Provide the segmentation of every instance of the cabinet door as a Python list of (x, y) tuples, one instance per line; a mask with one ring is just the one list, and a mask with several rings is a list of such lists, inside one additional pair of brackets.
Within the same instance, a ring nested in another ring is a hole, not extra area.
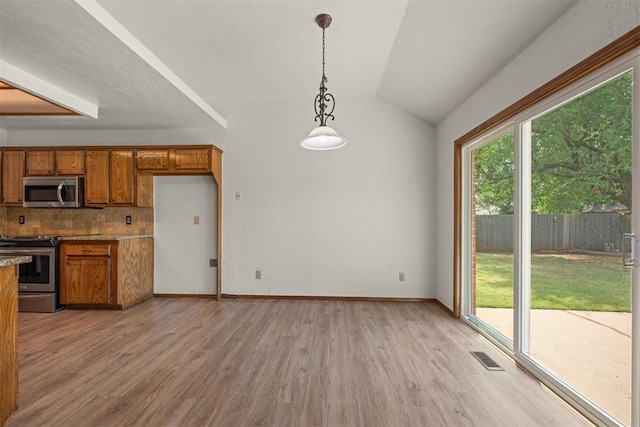
[(55, 152), (56, 166), (56, 173), (59, 175), (83, 175), (85, 172), (85, 160), (84, 151), (80, 150), (60, 150)]
[(85, 194), (85, 204), (88, 206), (103, 206), (109, 204), (109, 152), (106, 150), (93, 150), (86, 151)]
[(7, 150), (3, 151), (2, 172), (2, 182), (1, 186), (2, 204), (7, 205), (17, 205), (21, 206), (23, 201), (23, 179), (25, 171), (25, 150), (11, 151)]
[(43, 150), (31, 151), (32, 150), (26, 152), (26, 175), (53, 175), (55, 172), (55, 152), (52, 150)]
[(175, 149), (175, 170), (181, 170), (208, 171), (210, 168), (210, 149), (206, 148), (204, 149)]
[(65, 256), (61, 269), (60, 302), (63, 304), (110, 304), (113, 302), (111, 268), (112, 260), (107, 256)]
[(152, 150), (140, 149), (136, 151), (136, 166), (137, 170), (165, 170), (169, 169), (169, 150)]
[(110, 204), (115, 205), (135, 205), (135, 181), (134, 154), (134, 150), (114, 150), (110, 152), (110, 165), (109, 178)]

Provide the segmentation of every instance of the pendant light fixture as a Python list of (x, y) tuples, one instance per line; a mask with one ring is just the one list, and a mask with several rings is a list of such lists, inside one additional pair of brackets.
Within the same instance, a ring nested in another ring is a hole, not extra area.
[(302, 147), (313, 150), (329, 150), (343, 147), (347, 143), (346, 139), (338, 135), (334, 129), (326, 125), (328, 119), (334, 120), (333, 111), (335, 107), (335, 99), (327, 90), (326, 84), (328, 80), (325, 74), (325, 29), (329, 27), (332, 21), (331, 15), (326, 14), (321, 14), (316, 17), (316, 22), (322, 30), (322, 76), (318, 94), (315, 98), (314, 103), (314, 107), (316, 115), (314, 121), (319, 121), (320, 125), (311, 131), (308, 137), (301, 142)]

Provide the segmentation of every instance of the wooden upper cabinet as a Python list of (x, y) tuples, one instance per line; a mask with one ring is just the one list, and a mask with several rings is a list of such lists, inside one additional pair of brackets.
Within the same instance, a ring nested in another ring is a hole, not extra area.
[(172, 175), (188, 175), (211, 172), (211, 148), (199, 146), (185, 146), (178, 148), (173, 147), (169, 148), (140, 148), (136, 150), (136, 167), (139, 172), (148, 173)]
[(189, 170), (193, 171), (198, 170), (209, 171), (211, 162), (210, 155), (211, 149), (207, 148), (199, 148), (197, 149), (175, 149), (175, 170)]
[(28, 150), (26, 153), (26, 176), (56, 175), (83, 175), (85, 170), (84, 157), (84, 151), (80, 150)]
[(85, 205), (90, 206), (104, 206), (109, 204), (109, 150), (90, 150), (86, 152), (85, 160), (86, 164), (85, 179)]
[(169, 169), (169, 150), (148, 150), (144, 149), (136, 151), (136, 166), (137, 170), (165, 170)]
[(135, 150), (111, 150), (110, 155), (109, 180), (109, 189), (110, 195), (109, 200), (111, 205), (127, 205), (131, 206), (135, 205), (135, 171), (134, 156)]
[(135, 195), (136, 181), (134, 161), (134, 150), (103, 150), (86, 150), (85, 161), (86, 166), (85, 179), (85, 205), (90, 206), (135, 206)]
[(3, 150), (1, 169), (2, 167), (1, 199), (3, 205), (16, 206), (21, 206), (23, 201), (23, 178), (25, 174), (25, 150)]
[(35, 175), (55, 175), (55, 151), (51, 150), (30, 150), (26, 152), (26, 176)]
[(15, 147), (0, 149), (0, 171), (2, 182), (0, 189), (0, 206), (21, 206), (23, 202), (23, 176), (77, 176), (84, 177), (84, 204), (89, 207), (126, 206), (153, 207), (153, 175), (213, 175), (216, 182), (221, 183), (221, 150), (211, 145), (145, 145), (139, 146), (90, 146), (76, 147), (72, 146), (40, 147)]
[(82, 150), (56, 150), (55, 155), (56, 165), (55, 170), (58, 175), (83, 175), (85, 172), (85, 152)]

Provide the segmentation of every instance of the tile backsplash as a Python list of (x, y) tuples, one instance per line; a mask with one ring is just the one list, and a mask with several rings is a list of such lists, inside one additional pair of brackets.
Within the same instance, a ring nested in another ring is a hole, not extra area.
[[(154, 234), (154, 208), (124, 207), (97, 209), (57, 209), (53, 208), (41, 209), (14, 207), (0, 208), (0, 233), (4, 235), (30, 236), (43, 235), (59, 235), (63, 236), (96, 234), (113, 235), (135, 235)], [(126, 216), (131, 216), (131, 225), (126, 225)], [(24, 216), (24, 224), (19, 224), (20, 215)]]

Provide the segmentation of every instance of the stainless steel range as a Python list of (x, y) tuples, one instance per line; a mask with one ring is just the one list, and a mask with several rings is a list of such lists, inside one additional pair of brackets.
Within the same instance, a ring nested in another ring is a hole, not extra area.
[(24, 312), (55, 312), (63, 308), (59, 303), (59, 238), (54, 236), (36, 236), (32, 237), (16, 236), (0, 236), (0, 255), (24, 255), (33, 257), (31, 263), (20, 264), (18, 282), (19, 289), (18, 300), (18, 310)]

